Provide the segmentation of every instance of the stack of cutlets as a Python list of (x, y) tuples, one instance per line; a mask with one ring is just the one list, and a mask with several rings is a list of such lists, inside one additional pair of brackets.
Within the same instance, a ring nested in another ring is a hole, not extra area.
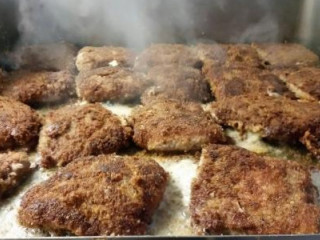
[[(298, 142), (302, 143), (316, 159), (320, 159), (320, 106), (318, 102), (318, 94), (320, 81), (318, 56), (299, 44), (258, 44), (248, 45), (200, 44), (195, 47), (203, 63), (202, 72), (210, 85), (211, 91), (215, 99), (207, 108), (216, 121), (223, 126), (234, 128), (242, 133), (251, 132), (258, 133), (262, 139), (266, 139), (279, 143), (288, 143), (294, 145)], [(273, 234), (296, 233), (318, 233), (320, 213), (317, 204), (317, 192), (312, 184), (309, 170), (291, 161), (264, 157), (234, 146), (210, 145), (202, 150), (202, 158), (198, 171), (198, 175), (194, 181), (192, 187), (190, 209), (194, 228), (201, 234)]]
[(152, 86), (145, 91), (141, 97), (141, 101), (142, 105), (135, 108), (130, 118), (134, 133), (133, 137), (133, 141), (139, 146), (150, 151), (161, 152), (189, 152), (201, 150), (204, 145), (211, 143), (224, 143), (226, 140), (222, 129), (216, 122), (210, 114), (204, 111), (201, 104), (212, 100), (211, 97), (209, 86), (201, 72), (202, 62), (193, 47), (180, 44), (154, 44), (141, 52), (137, 57), (133, 68), (137, 71), (145, 72)]
[[(310, 169), (296, 162), (259, 155), (233, 145), (223, 128), (230, 127), (242, 132), (253, 132), (270, 141), (291, 144), (302, 143), (314, 157), (320, 159), (320, 116), (319, 93), (320, 81), (319, 58), (309, 50), (297, 44), (198, 44), (191, 46), (180, 44), (153, 44), (139, 53), (123, 47), (104, 46), (100, 47), (84, 47), (78, 51), (74, 45), (60, 43), (19, 48), (13, 53), (8, 54), (9, 61), (13, 62), (13, 71), (0, 73), (0, 120), (0, 197), (7, 197), (37, 166), (55, 172), (49, 179), (28, 189), (21, 202), (17, 217), (20, 224), (29, 228), (36, 228), (62, 235), (92, 236), (101, 235), (137, 235), (146, 234), (152, 218), (164, 197), (170, 176), (156, 160), (156, 156), (182, 156), (187, 153), (197, 158), (201, 154), (197, 174), (191, 186), (190, 207), (189, 215), (195, 234), (288, 234), (319, 233), (320, 208), (317, 203), (318, 191), (312, 183)], [(129, 117), (118, 116), (105, 107), (104, 102), (135, 105)], [(48, 113), (39, 114), (34, 109), (50, 103), (55, 105)], [(29, 160), (28, 155), (35, 150), (41, 159), (35, 164)], [(79, 102), (68, 101), (78, 97)]]
[(293, 144), (301, 142), (316, 158), (320, 159), (319, 128), (320, 115), (318, 102), (320, 81), (318, 64), (319, 60), (318, 56), (299, 44), (273, 44), (258, 44), (246, 45), (242, 44), (226, 45), (215, 44), (211, 45), (199, 44), (196, 48), (204, 63), (202, 70), (208, 81), (216, 101), (209, 106), (209, 110), (217, 121), (222, 125), (234, 128), (243, 133), (247, 131), (256, 132), (264, 139)]
[[(136, 99), (149, 84), (145, 74), (132, 71), (133, 53), (127, 49), (118, 47), (86, 47), (80, 50), (76, 59), (76, 50), (70, 44), (55, 44), (53, 45), (37, 45), (20, 48), (7, 56), (13, 64), (13, 70), (9, 72), (1, 72), (0, 78), (1, 82), (0, 115), (1, 122), (0, 127), (0, 166), (0, 197), (6, 197), (28, 177), (34, 168), (39, 167), (57, 172), (50, 179), (30, 189), (23, 198), (19, 215), (19, 222), (24, 226), (54, 232), (59, 235), (128, 235), (145, 234), (155, 211), (162, 200), (169, 176), (162, 167), (152, 159), (132, 156), (120, 156), (115, 154), (130, 144), (133, 131), (127, 121), (108, 110), (99, 102), (108, 101), (124, 102)], [(36, 150), (40, 158), (38, 162), (30, 161), (28, 154)], [(77, 95), (91, 103), (68, 101)], [(50, 102), (52, 109), (45, 114), (40, 110)], [(40, 116), (31, 107), (36, 108), (41, 114)]]

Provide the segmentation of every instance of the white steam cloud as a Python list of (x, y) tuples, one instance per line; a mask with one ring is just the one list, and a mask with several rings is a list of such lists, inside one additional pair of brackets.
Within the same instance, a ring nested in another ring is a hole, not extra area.
[(141, 48), (153, 42), (182, 42), (187, 43), (194, 42), (199, 39), (209, 39), (213, 41), (224, 42), (276, 41), (282, 41), (284, 37), (280, 34), (285, 28), (279, 29), (279, 16), (283, 15), (289, 9), (297, 7), (287, 5), (280, 11), (276, 1), (261, 0), (251, 1), (217, 0), (213, 1), (203, 0), (56, 0), (52, 1), (44, 0), (19, 0), (19, 20), (20, 44), (55, 42), (63, 40), (81, 45), (101, 45), (105, 44), (120, 45), (137, 48)]

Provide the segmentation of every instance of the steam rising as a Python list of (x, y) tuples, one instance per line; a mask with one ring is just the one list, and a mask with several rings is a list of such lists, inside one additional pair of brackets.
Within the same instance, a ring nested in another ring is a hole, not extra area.
[(121, 45), (136, 48), (141, 48), (153, 42), (177, 42), (192, 43), (199, 39), (210, 39), (214, 41), (234, 42), (257, 41), (275, 41), (280, 39), (278, 19), (273, 15), (274, 4), (270, 4), (271, 1), (264, 0), (260, 1), (240, 1), (224, 0), (212, 1), (204, 0), (198, 1), (176, 0), (94, 0), (58, 0), (52, 1), (40, 0), (18, 1), (20, 14), (19, 29), (21, 36), (20, 43), (24, 44), (54, 42), (63, 40), (81, 45)]
[[(21, 43), (49, 42), (63, 40), (84, 45), (99, 45), (107, 43), (132, 47), (142, 47), (151, 42), (161, 38), (165, 41), (169, 42), (173, 42), (176, 35), (176, 30), (183, 32), (189, 38), (193, 38), (192, 25), (192, 21), (186, 20), (190, 14), (190, 4), (181, 4), (181, 1), (168, 1), (164, 8), (161, 1), (138, 0), (134, 1), (119, 0), (115, 1), (110, 1), (98, 0), (94, 1), (82, 0), (58, 0), (54, 1), (36, 0), (19, 2), (20, 21), (19, 25), (19, 29), (21, 33)], [(168, 18), (161, 16), (157, 19), (154, 13), (159, 14), (158, 9), (170, 17)], [(167, 32), (162, 32), (164, 28)]]

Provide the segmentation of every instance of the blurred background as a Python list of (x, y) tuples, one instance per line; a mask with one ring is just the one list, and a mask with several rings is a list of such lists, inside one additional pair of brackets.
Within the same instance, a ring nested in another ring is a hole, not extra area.
[(66, 41), (81, 45), (121, 45), (139, 49), (156, 42), (168, 42), (193, 43), (198, 41), (207, 42), (300, 42), (320, 54), (320, 15), (316, 13), (320, 8), (320, 1), (316, 0), (184, 0), (59, 0), (52, 1), (40, 0), (0, 0), (0, 50), (6, 50), (22, 44), (45, 43), (60, 41)]

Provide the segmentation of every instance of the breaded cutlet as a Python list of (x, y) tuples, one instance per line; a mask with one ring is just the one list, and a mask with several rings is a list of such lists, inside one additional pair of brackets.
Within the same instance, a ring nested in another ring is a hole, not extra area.
[(206, 72), (206, 78), (210, 84), (211, 90), (217, 101), (222, 101), (224, 98), (253, 93), (274, 96), (285, 96), (291, 98), (295, 98), (295, 95), (291, 92), (290, 92), (285, 83), (282, 82), (276, 75), (269, 71), (256, 68), (240, 67), (236, 68), (222, 67), (215, 67)]
[(79, 97), (89, 102), (102, 102), (106, 101), (121, 102), (126, 102), (134, 100), (139, 97), (144, 90), (150, 85), (150, 81), (146, 78), (145, 74), (132, 71), (131, 69), (118, 67), (104, 67), (82, 72), (76, 77), (76, 85), (78, 97)]
[(172, 65), (160, 65), (151, 68), (147, 74), (148, 78), (154, 86), (149, 89), (142, 95), (141, 99), (142, 103), (147, 103), (157, 98), (171, 98), (178, 99), (186, 101), (205, 102), (211, 99), (210, 90), (208, 84), (203, 77), (199, 70), (191, 67), (178, 66)]
[(319, 233), (319, 227), (320, 209), (317, 205), (317, 191), (312, 182), (309, 171), (303, 166), (294, 161), (264, 157), (244, 149), (233, 146), (210, 145), (203, 149), (197, 176), (192, 183), (190, 208), (192, 224), (198, 233), (203, 234), (304, 234)]
[(270, 140), (281, 141), (292, 143), (300, 141), (306, 146), (309, 151), (318, 158), (320, 158), (319, 144), (320, 134), (320, 108), (318, 103), (310, 102), (301, 102), (282, 97), (275, 97), (259, 95), (241, 95), (231, 98), (227, 98), (222, 101), (212, 103), (209, 110), (217, 121), (223, 125), (233, 127), (241, 132), (246, 131), (256, 132), (262, 137)]
[(314, 53), (310, 50), (300, 44), (290, 43), (278, 44), (280, 43), (265, 43), (263, 44), (254, 44), (252, 45), (256, 50), (259, 55), (265, 66), (275, 67), (302, 66), (311, 66), (319, 64), (319, 57)]
[(159, 65), (177, 65), (199, 68), (202, 66), (201, 62), (194, 52), (189, 46), (181, 44), (153, 44), (141, 52), (136, 58), (134, 66), (134, 69), (138, 71), (148, 71), (152, 67)]
[(139, 106), (133, 110), (131, 117), (131, 123), (133, 126), (134, 131), (133, 140), (137, 145), (150, 151), (165, 152), (184, 152), (200, 150), (204, 144), (213, 143), (220, 143), (225, 141), (223, 130), (213, 119), (210, 114), (204, 111), (199, 103), (186, 102), (170, 99), (163, 100), (153, 101), (147, 105)]
[(7, 196), (20, 184), (30, 175), (33, 170), (31, 167), (27, 154), (24, 152), (9, 152), (5, 153), (0, 153), (0, 199)]
[(193, 50), (201, 61), (203, 62), (202, 72), (205, 74), (212, 68), (219, 66), (231, 68), (246, 67), (259, 68), (262, 66), (261, 61), (255, 49), (250, 46), (252, 45), (246, 44), (198, 44), (193, 47)]
[(79, 72), (91, 70), (102, 67), (111, 66), (123, 66), (127, 67), (133, 65), (134, 57), (135, 54), (130, 50), (126, 48), (120, 47), (109, 46), (95, 47), (91, 46), (87, 46), (80, 49), (76, 58), (76, 65)]
[(7, 56), (8, 60), (14, 64), (16, 69), (22, 69), (36, 71), (40, 71), (44, 70), (49, 71), (65, 71), (63, 70), (74, 72), (75, 70), (75, 57), (77, 52), (77, 48), (73, 45), (68, 43), (54, 43), (50, 44), (43, 44), (23, 46), (19, 47), (12, 52), (8, 53)]
[(9, 73), (5, 76), (2, 82), (2, 87), (0, 93), (1, 95), (9, 97), (21, 102), (32, 105), (36, 104), (40, 104), (62, 102), (66, 100), (75, 95), (75, 89), (74, 76), (68, 71), (58, 71), (54, 72), (44, 71), (38, 71), (18, 70)]
[(28, 106), (24, 104), (13, 99), (1, 96), (0, 99), (0, 150), (13, 149), (20, 148), (20, 147), (29, 149), (30, 151), (37, 143), (38, 139), (38, 135), (42, 124), (40, 116), (32, 109)]
[(152, 220), (152, 216), (162, 199), (166, 186), (168, 176), (162, 167), (153, 160), (127, 156), (107, 155), (100, 155), (80, 158), (61, 169), (50, 179), (30, 189), (23, 197), (20, 208), (18, 219), (23, 226), (53, 231), (61, 235), (68, 233), (81, 236), (116, 235), (138, 235), (145, 234), (148, 225)]
[(122, 124), (119, 118), (99, 104), (87, 104), (85, 105), (68, 105), (59, 109), (49, 112), (46, 116), (44, 125), (40, 133), (40, 137), (39, 141), (38, 150), (41, 156), (41, 163), (42, 167), (48, 168), (56, 166), (64, 166), (77, 158), (92, 155), (106, 154), (118, 151), (122, 147), (126, 145), (131, 135), (131, 128)]
[(280, 79), (284, 81), (290, 90), (295, 93), (298, 98), (309, 101), (320, 101), (320, 68), (312, 67), (301, 67), (297, 68), (284, 68), (276, 70), (276, 72), (279, 76)]

